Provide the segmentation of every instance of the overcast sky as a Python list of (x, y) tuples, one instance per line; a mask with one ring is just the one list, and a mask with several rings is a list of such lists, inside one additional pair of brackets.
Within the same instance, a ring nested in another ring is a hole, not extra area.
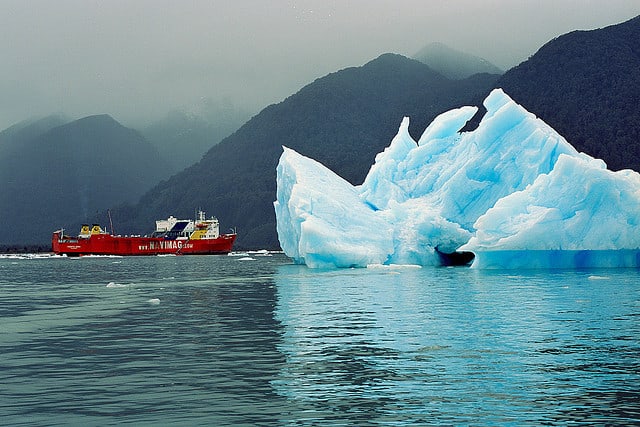
[(0, 130), (29, 117), (63, 111), (72, 118), (107, 112), (125, 124), (160, 116), (174, 108), (195, 105), (204, 97), (216, 99), (230, 98), (236, 106), (245, 106), (254, 112), (271, 103), (278, 102), (317, 78), (346, 67), (361, 65), (387, 51), (411, 56), (430, 42), (439, 41), (459, 50), (483, 57), (505, 70), (525, 60), (550, 39), (575, 29), (592, 29), (622, 22), (640, 14), (640, 0), (339, 0), (281, 1), (249, 0), (0, 0)]

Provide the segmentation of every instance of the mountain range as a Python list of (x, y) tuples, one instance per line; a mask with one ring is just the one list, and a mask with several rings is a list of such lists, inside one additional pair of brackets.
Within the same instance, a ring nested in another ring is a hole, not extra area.
[(0, 180), (3, 184), (0, 188), (0, 242), (6, 244), (45, 243), (54, 228), (71, 226), (77, 228), (80, 222), (97, 221), (96, 214), (123, 202), (136, 202), (139, 197), (166, 175), (167, 164), (160, 156), (157, 150), (136, 131), (123, 126), (108, 115), (97, 115), (58, 125), (63, 120), (54, 116), (25, 125), (10, 128), (0, 134)]
[[(80, 217), (97, 219), (104, 223), (106, 209), (111, 208), (115, 229), (130, 233), (149, 233), (155, 219), (169, 216), (191, 217), (199, 207), (219, 217), (222, 228), (238, 227), (237, 248), (278, 248), (272, 202), (275, 198), (275, 168), (284, 144), (323, 163), (354, 184), (361, 183), (376, 154), (389, 144), (404, 116), (411, 117), (410, 133), (416, 138), (437, 114), (460, 105), (476, 105), (493, 87), (501, 87), (515, 100), (553, 126), (578, 149), (605, 160), (611, 169), (632, 168), (640, 171), (640, 118), (637, 106), (640, 99), (640, 63), (638, 49), (640, 42), (640, 17), (621, 24), (597, 30), (572, 32), (550, 41), (526, 61), (503, 74), (476, 73), (466, 78), (453, 74), (432, 58), (421, 61), (387, 53), (360, 67), (347, 68), (318, 79), (281, 102), (267, 107), (218, 144), (211, 147), (198, 162), (168, 179), (159, 170), (173, 170), (140, 133), (123, 127), (106, 115), (87, 118), (85, 125), (96, 125), (95, 131), (115, 135), (115, 128), (124, 133), (118, 138), (80, 137), (83, 123), (41, 123), (39, 132), (30, 124), (0, 132), (0, 178), (7, 184), (0, 192), (0, 242), (46, 242), (55, 227), (74, 225)], [(107, 162), (106, 158), (121, 150), (128, 153)], [(109, 189), (100, 180), (111, 181)]]

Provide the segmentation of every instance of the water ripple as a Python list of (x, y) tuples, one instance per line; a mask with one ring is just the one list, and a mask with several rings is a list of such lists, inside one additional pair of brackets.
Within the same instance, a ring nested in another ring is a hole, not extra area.
[(248, 263), (241, 257), (168, 257), (65, 259), (2, 258), (0, 285), (0, 416), (7, 425), (140, 424), (301, 426), (332, 425), (553, 425), (579, 424), (636, 425), (640, 419), (637, 385), (640, 378), (640, 290), (637, 270), (502, 273), (460, 269), (381, 268), (316, 271), (293, 265), (280, 255), (256, 253)]

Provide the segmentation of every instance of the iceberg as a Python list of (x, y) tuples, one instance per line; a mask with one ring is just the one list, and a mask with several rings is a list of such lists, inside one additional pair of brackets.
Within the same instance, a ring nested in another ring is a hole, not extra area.
[(640, 174), (629, 170), (614, 172), (607, 169), (604, 162), (579, 152), (551, 127), (516, 103), (500, 89), (496, 89), (482, 102), (487, 111), (477, 128), (469, 133), (459, 131), (477, 113), (477, 108), (468, 106), (451, 110), (435, 118), (416, 142), (408, 132), (410, 118), (404, 118), (395, 137), (384, 151), (378, 154), (362, 185), (353, 186), (321, 164), (284, 146), (277, 168), (277, 192), (274, 204), (279, 241), (284, 252), (296, 262), (315, 268), (340, 267), (365, 267), (369, 265), (443, 265), (442, 255), (463, 251), (475, 254), (472, 268), (584, 267), (640, 267)]
[(369, 264), (383, 264), (393, 247), (393, 226), (361, 199), (358, 190), (349, 183), (319, 163), (285, 147), (277, 168), (277, 200), (274, 204), (277, 218), (277, 231), (282, 250), (297, 262), (306, 264), (311, 267), (338, 267), (365, 266)]

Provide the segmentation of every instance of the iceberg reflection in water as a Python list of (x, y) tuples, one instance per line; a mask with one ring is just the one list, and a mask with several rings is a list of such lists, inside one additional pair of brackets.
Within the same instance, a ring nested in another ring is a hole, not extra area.
[(624, 425), (640, 418), (639, 393), (635, 385), (640, 376), (637, 365), (640, 348), (640, 302), (639, 273), (634, 269), (570, 270), (511, 272), (457, 268), (421, 268), (394, 266), (362, 269), (310, 270), (302, 266), (282, 266), (275, 277), (278, 294), (277, 318), (285, 328), (280, 348), (287, 360), (275, 389), (302, 408), (300, 425), (309, 425), (322, 420), (361, 425), (564, 425), (568, 423)]

